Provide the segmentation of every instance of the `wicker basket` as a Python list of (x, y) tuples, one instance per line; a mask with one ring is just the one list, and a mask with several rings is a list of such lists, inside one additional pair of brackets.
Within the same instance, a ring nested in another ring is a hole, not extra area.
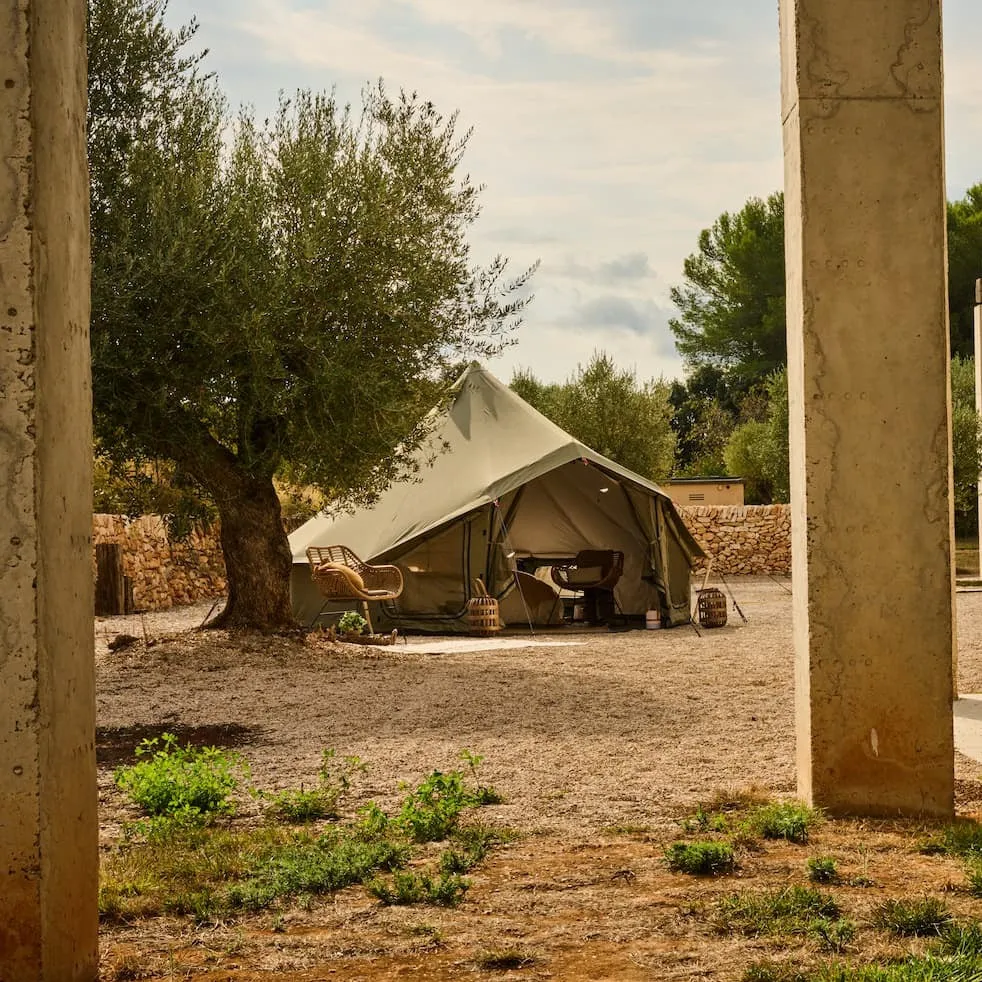
[(727, 601), (723, 592), (715, 588), (709, 588), (698, 591), (698, 618), (700, 625), (706, 628), (724, 627), (727, 622)]
[(474, 581), (476, 595), (468, 600), (466, 610), (466, 621), (469, 633), (485, 636), (489, 636), (501, 630), (501, 625), (498, 600), (488, 594), (483, 582), (479, 579)]

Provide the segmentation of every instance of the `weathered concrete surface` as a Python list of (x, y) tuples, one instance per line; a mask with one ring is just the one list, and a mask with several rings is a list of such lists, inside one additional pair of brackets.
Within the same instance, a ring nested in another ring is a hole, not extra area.
[(84, 0), (5, 0), (0, 6), (0, 570), (0, 978), (5, 982), (36, 980), (94, 980), (97, 976), (97, 845), (91, 571), (91, 421), (88, 342), (88, 195), (84, 135)]
[(953, 809), (952, 667), (953, 652), (948, 351), (940, 0), (781, 0), (786, 183), (789, 361), (799, 791), (833, 813), (950, 815)]

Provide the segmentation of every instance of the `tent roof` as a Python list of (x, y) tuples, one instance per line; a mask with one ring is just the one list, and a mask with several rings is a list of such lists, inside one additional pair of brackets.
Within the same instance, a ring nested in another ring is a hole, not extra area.
[(367, 561), (404, 546), (463, 515), (473, 512), (536, 478), (579, 458), (588, 461), (614, 476), (669, 501), (669, 497), (654, 484), (582, 444), (538, 412), (481, 365), (472, 362), (455, 384), (452, 402), (417, 456), (419, 470), (414, 478), (391, 485), (372, 507), (333, 516), (324, 512), (307, 522), (289, 537), (295, 563), (306, 562), (306, 547), (342, 542)]

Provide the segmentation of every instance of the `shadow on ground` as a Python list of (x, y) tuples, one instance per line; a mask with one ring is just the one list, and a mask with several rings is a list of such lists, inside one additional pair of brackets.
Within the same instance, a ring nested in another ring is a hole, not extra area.
[(234, 723), (208, 724), (193, 726), (172, 722), (164, 723), (114, 727), (98, 727), (96, 733), (97, 764), (102, 767), (114, 767), (135, 761), (135, 749), (142, 741), (157, 738), (168, 732), (176, 736), (181, 746), (190, 745), (197, 747), (211, 746), (230, 748), (263, 744), (263, 728), (256, 726), (246, 726)]

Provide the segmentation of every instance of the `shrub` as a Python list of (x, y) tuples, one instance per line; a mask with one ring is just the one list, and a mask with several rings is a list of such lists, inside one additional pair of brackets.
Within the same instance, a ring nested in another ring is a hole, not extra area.
[(115, 775), (116, 785), (150, 816), (182, 815), (189, 821), (195, 816), (207, 816), (233, 813), (234, 805), (228, 798), (238, 785), (238, 775), (248, 774), (246, 766), (237, 755), (214, 747), (195, 748), (189, 745), (181, 749), (174, 734), (165, 733), (159, 738), (144, 740), (136, 749), (137, 757), (144, 758), (134, 765), (118, 769)]
[(675, 843), (665, 850), (666, 863), (671, 870), (692, 875), (717, 876), (731, 872), (735, 865), (733, 847), (728, 843), (703, 841), (691, 843)]

